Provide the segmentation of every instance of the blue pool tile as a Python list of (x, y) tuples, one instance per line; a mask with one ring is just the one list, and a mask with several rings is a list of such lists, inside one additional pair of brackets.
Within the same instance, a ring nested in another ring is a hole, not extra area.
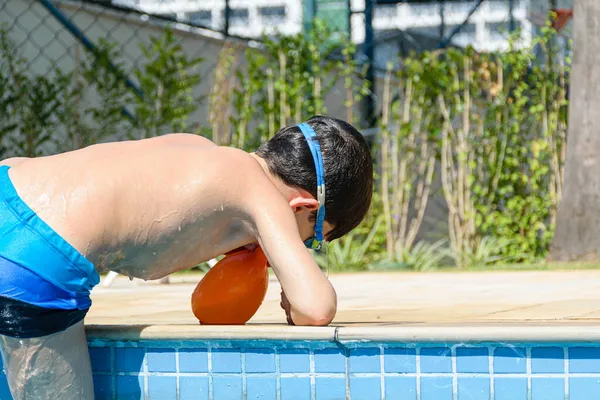
[(209, 400), (209, 381), (208, 377), (184, 376), (180, 376), (180, 380), (179, 387), (180, 395), (179, 400)]
[(417, 400), (417, 384), (416, 377), (399, 376), (397, 377), (385, 377), (385, 399), (392, 399), (413, 400)]
[(524, 348), (502, 347), (494, 349), (494, 374), (511, 373), (526, 373), (526, 352)]
[(460, 377), (457, 379), (458, 391), (458, 400), (490, 400), (490, 379), (481, 377)]
[(148, 365), (148, 372), (169, 372), (173, 373), (176, 372), (176, 358), (174, 349), (170, 349), (156, 348), (157, 349), (149, 348), (146, 354)]
[(118, 372), (139, 372), (143, 371), (144, 354), (144, 350), (140, 348), (115, 348), (115, 370)]
[(320, 373), (345, 373), (345, 356), (343, 350), (338, 348), (331, 348), (327, 349), (315, 350), (314, 354), (315, 366), (315, 372)]
[(338, 400), (346, 398), (346, 381), (344, 377), (338, 378), (322, 378), (316, 377), (316, 400)]
[(494, 400), (508, 400), (527, 399), (527, 378), (520, 378), (496, 377), (494, 380), (494, 392), (495, 396)]
[(422, 348), (420, 352), (420, 359), (421, 373), (452, 373), (452, 364), (451, 349), (444, 347), (439, 347), (437, 348)]
[(352, 377), (349, 379), (350, 389), (350, 396), (352, 400), (364, 400), (381, 399), (381, 379), (378, 377)]
[(569, 361), (569, 372), (574, 373), (600, 373), (600, 348), (596, 347), (573, 347), (568, 349)]
[(381, 364), (380, 366), (381, 359), (380, 355), (381, 353), (379, 348), (359, 348), (350, 350), (349, 361), (349, 369), (350, 373), (381, 373)]
[(275, 355), (274, 350), (270, 349), (250, 349), (246, 351), (245, 359), (246, 367), (245, 369), (246, 373), (270, 373), (275, 372)]
[(600, 399), (600, 378), (589, 378), (569, 377), (569, 400), (583, 400)]
[(8, 385), (5, 375), (0, 375), (0, 399), (11, 399), (11, 396)]
[(207, 349), (188, 349), (181, 348), (179, 351), (179, 371), (186, 373), (204, 373), (208, 372), (208, 354)]
[(489, 352), (487, 348), (458, 347), (456, 350), (456, 368), (458, 373), (489, 373)]
[(564, 352), (563, 348), (557, 347), (533, 347), (531, 351), (531, 366), (533, 374), (542, 373), (564, 373)]
[(421, 400), (453, 400), (453, 387), (452, 378), (440, 377), (421, 377), (420, 386)]
[(92, 370), (96, 372), (111, 372), (111, 359), (110, 348), (106, 347), (89, 347), (89, 352)]
[(280, 386), (281, 400), (311, 400), (311, 395), (310, 378), (283, 378), (283, 376), (280, 380)]
[[(113, 387), (112, 386), (113, 377), (109, 375), (93, 375), (93, 382), (94, 388), (95, 400), (112, 400)], [(0, 399), (6, 398), (2, 396), (2, 391), (0, 388)]]
[(279, 352), (279, 356), (280, 372), (285, 373), (310, 373), (310, 357), (308, 349), (281, 349)]
[(242, 377), (230, 377), (214, 376), (213, 379), (213, 395), (214, 399), (223, 400), (240, 400), (242, 397)]
[(241, 373), (241, 354), (240, 349), (212, 349), (212, 373)]
[(532, 394), (531, 400), (565, 400), (565, 382), (564, 378), (539, 378), (533, 377), (531, 382)]
[(143, 399), (144, 385), (143, 376), (116, 376), (116, 391), (117, 399), (122, 400), (134, 400)]
[(253, 399), (268, 400), (277, 400), (277, 382), (275, 377), (270, 378), (266, 378), (253, 376), (248, 376), (246, 382), (247, 399), (249, 400)]
[(386, 373), (394, 372), (395, 373), (416, 373), (416, 350), (412, 348), (390, 347), (392, 348), (384, 348), (384, 369)]
[(148, 400), (177, 399), (177, 378), (174, 376), (148, 376)]

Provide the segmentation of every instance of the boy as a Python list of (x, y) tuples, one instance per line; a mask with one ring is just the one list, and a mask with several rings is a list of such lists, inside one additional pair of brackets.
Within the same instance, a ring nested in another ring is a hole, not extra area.
[(362, 135), (350, 125), (340, 120), (318, 116), (301, 125), (282, 128), (275, 137), (251, 154), (229, 147), (219, 147), (199, 135), (173, 134), (144, 140), (102, 144), (63, 154), (33, 159), (8, 159), (0, 164), (0, 347), (13, 399), (92, 399), (93, 389), (83, 319), (91, 304), (89, 292), (99, 281), (99, 273), (112, 270), (122, 274), (143, 279), (158, 279), (243, 246), (261, 246), (282, 287), (282, 301), (289, 323), (300, 325), (328, 325), (336, 314), (336, 293), (305, 247), (319, 247), (323, 241), (341, 237), (359, 224), (370, 206), (373, 177), (370, 151)]

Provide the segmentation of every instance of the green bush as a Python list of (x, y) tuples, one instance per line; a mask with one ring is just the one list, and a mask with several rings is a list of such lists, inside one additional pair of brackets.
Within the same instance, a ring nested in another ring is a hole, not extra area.
[(44, 155), (54, 151), (56, 138), (55, 132), (60, 124), (60, 119), (58, 113), (65, 101), (67, 91), (70, 84), (71, 76), (58, 70), (54, 74), (42, 75), (32, 75), (27, 66), (27, 60), (20, 56), (18, 50), (9, 38), (6, 31), (3, 27), (0, 32), (0, 150), (2, 157), (34, 157)]
[(134, 68), (134, 74), (139, 82), (143, 96), (135, 98), (136, 127), (139, 133), (138, 138), (145, 138), (167, 133), (186, 131), (189, 126), (188, 120), (190, 115), (198, 108), (200, 99), (193, 97), (193, 90), (200, 82), (200, 76), (196, 69), (203, 60), (202, 58), (192, 58), (187, 55), (177, 41), (171, 29), (166, 28), (162, 37), (152, 37), (149, 44), (141, 46), (146, 62), (139, 68)]
[(370, 270), (400, 270), (423, 271), (434, 270), (440, 267), (444, 262), (448, 251), (445, 247), (447, 240), (440, 240), (433, 243), (429, 243), (425, 241), (418, 242), (408, 250), (406, 247), (398, 246), (393, 258), (388, 258), (378, 262), (369, 266)]
[[(459, 267), (510, 262), (530, 262), (545, 257), (552, 237), (562, 190), (567, 128), (569, 60), (558, 62), (553, 44), (554, 31), (548, 26), (531, 46), (519, 46), (515, 37), (508, 52), (477, 53), (473, 48), (454, 48), (412, 54), (400, 60), (397, 70), (390, 65), (385, 76), (378, 125), (380, 132), (374, 151), (377, 172), (373, 206), (364, 222), (346, 237), (330, 245), (328, 259), (332, 270), (357, 269), (395, 269), (428, 270), (452, 260)], [(361, 127), (357, 104), (369, 92), (364, 65), (355, 57), (357, 48), (348, 39), (329, 41), (332, 34), (325, 23), (317, 20), (309, 33), (264, 38), (262, 49), (246, 49), (246, 63), (238, 63), (239, 48), (227, 43), (219, 60), (220, 78), (215, 77), (214, 94), (227, 89), (227, 95), (209, 105), (220, 115), (212, 114), (207, 127), (202, 121), (189, 121), (201, 102), (192, 94), (201, 80), (196, 68), (204, 60), (187, 56), (170, 29), (142, 48), (146, 60), (133, 70), (144, 96), (134, 96), (123, 83), (124, 67), (114, 43), (100, 42), (96, 54), (70, 75), (58, 71), (45, 77), (30, 74), (3, 30), (0, 34), (0, 156), (37, 156), (71, 148), (78, 148), (130, 132), (129, 137), (141, 138), (189, 130), (198, 125), (222, 145), (231, 145), (250, 151), (274, 135), (281, 127), (299, 122), (315, 114), (327, 114), (323, 99), (338, 82), (345, 92), (338, 93), (347, 120)], [(449, 211), (447, 240), (430, 243), (422, 240), (421, 224), (425, 218), (436, 179), (441, 183), (441, 191)], [(81, 100), (93, 89), (101, 103), (93, 107)], [(66, 133), (66, 140), (59, 141), (54, 132)], [(324, 255), (316, 256), (322, 266), (326, 265)], [(533, 47), (542, 51), (544, 57), (537, 57)]]

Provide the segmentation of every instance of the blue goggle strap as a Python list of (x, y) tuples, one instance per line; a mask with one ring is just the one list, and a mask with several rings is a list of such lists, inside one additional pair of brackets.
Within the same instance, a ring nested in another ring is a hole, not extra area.
[(317, 199), (319, 204), (319, 208), (317, 212), (317, 218), (315, 226), (315, 238), (320, 244), (323, 240), (323, 228), (325, 217), (325, 190), (324, 169), (321, 149), (315, 131), (306, 123), (300, 123), (298, 126), (304, 135), (306, 139), (313, 157), (315, 165), (317, 177)]

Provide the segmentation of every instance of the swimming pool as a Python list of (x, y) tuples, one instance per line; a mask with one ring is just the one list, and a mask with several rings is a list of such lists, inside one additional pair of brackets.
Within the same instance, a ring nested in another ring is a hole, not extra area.
[[(89, 347), (94, 373), (97, 399), (212, 399), (317, 400), (370, 399), (461, 400), (480, 399), (511, 400), (585, 400), (600, 398), (600, 329), (590, 325), (505, 325), (477, 326), (399, 326), (320, 328), (272, 326), (220, 327), (181, 326), (88, 326)], [(4, 377), (0, 382), (0, 400), (9, 399)]]

